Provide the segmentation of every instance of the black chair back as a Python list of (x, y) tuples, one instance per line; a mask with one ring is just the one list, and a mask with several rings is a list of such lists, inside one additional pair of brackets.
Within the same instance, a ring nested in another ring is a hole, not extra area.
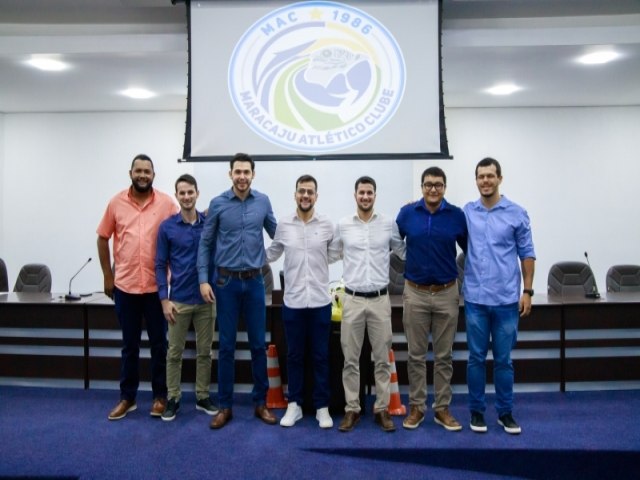
[(0, 292), (8, 292), (9, 285), (8, 282), (8, 277), (6, 265), (3, 259), (0, 258)]
[(388, 290), (390, 295), (400, 295), (404, 292), (405, 277), (404, 279), (405, 261), (400, 258), (399, 256), (392, 252), (390, 255), (389, 274), (389, 279)]
[(607, 291), (613, 292), (636, 291), (640, 291), (640, 265), (614, 265), (607, 271), (606, 282)]
[(548, 276), (548, 293), (552, 295), (585, 295), (594, 291), (595, 282), (595, 278), (591, 269), (587, 263), (570, 261), (568, 262), (560, 262), (553, 265), (550, 269)]
[(50, 293), (51, 291), (52, 278), (50, 270), (45, 264), (25, 264), (19, 272), (14, 288), (14, 292), (43, 292)]

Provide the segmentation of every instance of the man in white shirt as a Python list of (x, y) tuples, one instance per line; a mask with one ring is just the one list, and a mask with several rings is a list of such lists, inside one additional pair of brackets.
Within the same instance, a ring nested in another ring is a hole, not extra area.
[(328, 408), (330, 396), (329, 381), (329, 342), (331, 323), (331, 299), (329, 291), (328, 249), (333, 237), (333, 224), (327, 217), (316, 213), (314, 207), (318, 196), (316, 179), (309, 175), (302, 175), (296, 182), (294, 197), (297, 207), (295, 212), (279, 220), (273, 241), (267, 250), (267, 260), (272, 263), (285, 253), (284, 268), (285, 288), (282, 315), (288, 349), (287, 356), (288, 388), (288, 409), (279, 424), (284, 427), (291, 427), (302, 418), (302, 408), (304, 377), (304, 362), (306, 346), (310, 345), (314, 375), (313, 403), (317, 411), (316, 418), (321, 428), (331, 428), (333, 424)]
[(337, 226), (332, 248), (342, 251), (345, 288), (341, 329), (341, 345), (345, 357), (342, 377), (345, 393), (345, 415), (338, 429), (344, 432), (351, 431), (360, 418), (359, 386), (360, 382), (359, 361), (366, 327), (372, 348), (375, 367), (376, 399), (374, 406), (375, 421), (388, 433), (396, 430), (388, 411), (391, 368), (389, 360), (389, 351), (392, 344), (391, 307), (388, 293), (390, 249), (404, 259), (405, 247), (394, 219), (374, 211), (376, 195), (376, 182), (372, 177), (363, 176), (356, 181), (354, 197), (357, 205), (356, 213), (341, 219)]

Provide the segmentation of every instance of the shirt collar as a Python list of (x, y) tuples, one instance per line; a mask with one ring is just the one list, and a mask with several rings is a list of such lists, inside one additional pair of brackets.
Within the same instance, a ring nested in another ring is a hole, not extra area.
[[(307, 222), (305, 223), (310, 223), (318, 220), (318, 213), (317, 213), (314, 208), (314, 212), (310, 220)], [(292, 217), (293, 221), (297, 221), (302, 222), (302, 220), (297, 214), (297, 210), (292, 213)]]
[[(415, 204), (415, 208), (424, 210), (431, 214), (431, 213), (426, 206), (426, 204), (424, 198), (420, 198)], [(448, 210), (450, 207), (448, 203), (444, 197), (438, 209), (435, 213), (445, 210)]]
[(353, 214), (353, 220), (362, 223), (370, 223), (375, 220), (378, 216), (378, 212), (374, 210), (371, 216), (368, 221), (365, 221), (360, 218), (357, 211)]
[[(237, 198), (240, 199), (235, 193), (233, 190), (233, 186), (222, 194), (224, 195), (229, 199)], [(247, 198), (249, 197), (253, 197), (253, 190), (254, 189), (250, 188)]]
[(487, 211), (499, 209), (506, 209), (511, 202), (503, 195), (501, 195), (499, 200), (494, 206), (489, 209), (485, 207), (480, 198), (471, 204), (475, 210), (481, 210)]
[[(131, 185), (126, 191), (126, 195), (128, 199), (132, 202), (137, 203), (132, 194), (132, 191), (134, 187)], [(154, 200), (155, 196), (155, 189), (151, 188), (150, 192), (151, 191), (149, 199), (145, 204), (150, 203)]]
[[(193, 224), (198, 224), (204, 221), (204, 216), (202, 212), (196, 211), (197, 215), (196, 222)], [(188, 224), (188, 223), (184, 221), (180, 211), (174, 217), (176, 223), (181, 223)]]

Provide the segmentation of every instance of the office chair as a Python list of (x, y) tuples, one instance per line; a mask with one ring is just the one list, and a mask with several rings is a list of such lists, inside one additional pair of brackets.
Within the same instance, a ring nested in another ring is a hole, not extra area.
[(456, 260), (457, 267), (458, 273), (458, 287), (459, 293), (461, 293), (464, 279), (465, 255), (462, 251), (457, 257)]
[(552, 295), (585, 295), (594, 291), (595, 282), (595, 278), (591, 269), (586, 263), (569, 261), (555, 263), (550, 269), (548, 276), (548, 293)]
[(271, 294), (274, 288), (274, 279), (272, 270), (270, 264), (267, 263), (262, 267), (261, 272), (263, 276), (265, 289), (265, 294)]
[(612, 292), (617, 292), (640, 291), (640, 265), (614, 265), (607, 271), (606, 282), (607, 291)]
[(3, 259), (0, 258), (0, 292), (8, 292), (8, 277), (6, 265)]
[(43, 292), (50, 293), (51, 291), (52, 278), (50, 270), (45, 264), (26, 264), (21, 269), (18, 275), (14, 288), (14, 292)]
[(405, 261), (400, 258), (399, 256), (392, 252), (390, 255), (389, 274), (389, 278), (388, 291), (390, 295), (399, 295), (403, 294), (405, 281), (404, 275), (405, 267)]

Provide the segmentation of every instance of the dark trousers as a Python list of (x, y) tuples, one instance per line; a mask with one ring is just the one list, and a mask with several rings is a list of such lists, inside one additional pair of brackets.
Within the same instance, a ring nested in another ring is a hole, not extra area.
[(249, 279), (239, 279), (228, 276), (220, 275), (217, 280), (215, 289), (219, 335), (218, 376), (219, 406), (223, 408), (231, 408), (233, 403), (233, 395), (235, 379), (235, 354), (238, 324), (240, 316), (244, 319), (251, 353), (252, 372), (254, 384), (252, 392), (252, 399), (256, 406), (265, 405), (267, 393), (269, 387), (267, 371), (267, 364), (265, 343), (266, 321), (265, 293), (263, 276), (259, 275)]
[(283, 305), (282, 314), (287, 344), (288, 401), (297, 403), (302, 407), (303, 399), (305, 350), (309, 349), (312, 361), (314, 378), (313, 397), (313, 404), (316, 409), (328, 407), (330, 398), (329, 377), (329, 340), (331, 325), (331, 303), (323, 307), (295, 309)]
[(166, 398), (167, 393), (166, 378), (166, 364), (167, 342), (166, 336), (167, 326), (157, 292), (145, 294), (130, 294), (115, 288), (114, 293), (115, 308), (122, 332), (121, 370), (120, 379), (121, 399), (135, 401), (139, 384), (139, 359), (143, 318), (145, 322), (150, 344), (151, 358), (151, 373), (153, 398)]

